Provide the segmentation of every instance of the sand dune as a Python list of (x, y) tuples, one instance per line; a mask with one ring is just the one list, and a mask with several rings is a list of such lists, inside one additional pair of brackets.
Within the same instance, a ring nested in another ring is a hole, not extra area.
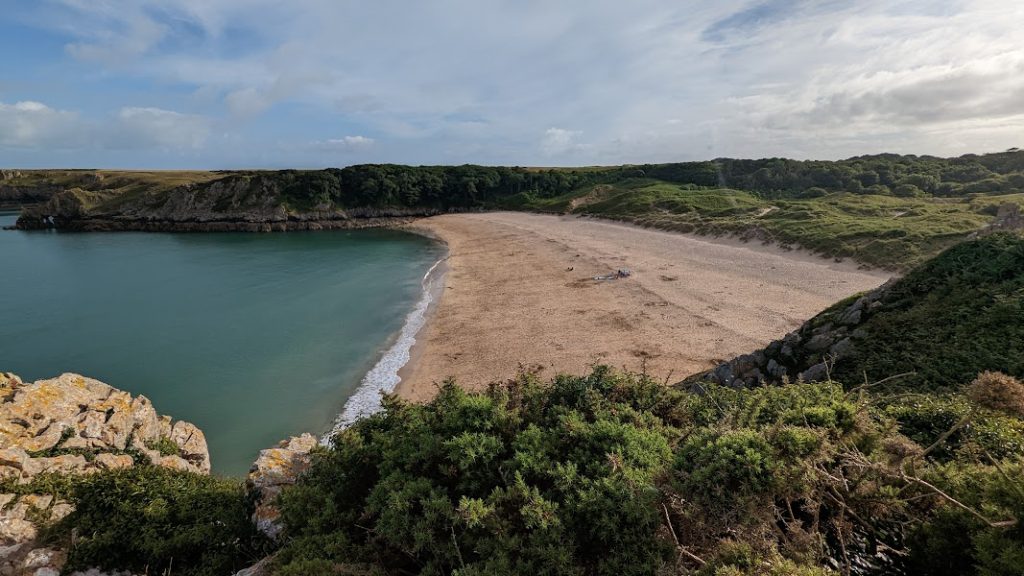
[[(889, 277), (886, 273), (860, 270), (853, 263), (837, 263), (799, 252), (788, 252), (777, 248), (649, 230), (621, 224), (580, 218), (514, 213), (444, 215), (419, 221), (414, 225), (448, 242), (450, 253), (446, 285), (435, 314), (419, 336), (412, 363), (404, 370), (398, 392), (408, 399), (428, 399), (436, 390), (435, 384), (452, 375), (466, 388), (479, 388), (494, 380), (513, 376), (522, 367), (541, 370), (546, 377), (560, 372), (581, 373), (597, 362), (633, 370), (645, 368), (654, 378), (676, 380), (740, 353), (749, 352), (797, 327), (800, 323), (840, 299), (880, 285)], [(626, 267), (633, 273), (629, 278), (601, 281), (593, 278)]]

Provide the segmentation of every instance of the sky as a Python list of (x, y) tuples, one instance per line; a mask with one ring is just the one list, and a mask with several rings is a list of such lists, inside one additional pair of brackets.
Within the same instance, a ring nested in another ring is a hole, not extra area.
[(1024, 147), (1024, 1), (1003, 0), (361, 0), (0, 0), (0, 167), (211, 168), (312, 168), (373, 162), (558, 166), (687, 161), (721, 157), (834, 159), (881, 152), (951, 156)]

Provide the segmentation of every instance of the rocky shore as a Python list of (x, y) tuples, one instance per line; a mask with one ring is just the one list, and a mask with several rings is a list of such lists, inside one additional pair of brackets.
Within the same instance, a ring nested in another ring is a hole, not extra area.
[[(57, 576), (67, 555), (62, 550), (49, 548), (36, 540), (43, 527), (70, 514), (74, 508), (57, 493), (47, 493), (46, 483), (33, 481), (51, 475), (82, 475), (143, 465), (153, 465), (200, 474), (210, 473), (210, 459), (204, 433), (193, 424), (158, 414), (146, 396), (134, 396), (99, 381), (71, 373), (26, 384), (14, 374), (0, 373), (0, 576)], [(317, 445), (317, 439), (307, 433), (262, 452), (253, 466), (247, 484), (256, 507), (253, 519), (258, 528), (273, 539), (280, 533), (275, 497), (309, 467), (310, 453)]]

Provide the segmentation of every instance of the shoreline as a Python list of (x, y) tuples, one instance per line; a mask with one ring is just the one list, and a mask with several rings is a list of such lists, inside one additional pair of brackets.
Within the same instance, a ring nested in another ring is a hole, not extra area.
[[(885, 271), (868, 269), (853, 260), (838, 262), (799, 248), (792, 249), (735, 238), (666, 231), (625, 222), (575, 216), (492, 212), (442, 215), (418, 220), (401, 228), (440, 241), (448, 246), (447, 269), (440, 297), (435, 299), (426, 323), (417, 334), (410, 359), (399, 371), (401, 379), (393, 392), (408, 401), (428, 401), (445, 378), (453, 375), (464, 388), (478, 389), (493, 381), (513, 377), (519, 369), (539, 371), (548, 377), (560, 372), (581, 373), (597, 362), (638, 371), (645, 368), (656, 379), (688, 376), (776, 339), (843, 297), (878, 286), (892, 275)], [(618, 267), (631, 268), (641, 273), (617, 282), (596, 282), (592, 276)], [(660, 268), (683, 268), (674, 276), (660, 272)], [(811, 275), (810, 281), (800, 280), (799, 275)]]
[[(444, 288), (447, 271), (446, 262), (448, 258), (447, 245), (435, 237), (429, 239), (444, 247), (444, 252), (425, 273), (421, 281), (421, 292), (412, 310), (408, 312), (399, 331), (392, 335), (380, 356), (363, 376), (351, 396), (347, 399), (327, 431), (321, 435), (320, 443), (326, 445), (339, 430), (343, 429), (359, 418), (379, 411), (382, 394), (394, 394), (401, 382), (406, 368), (422, 353), (417, 351), (418, 336), (429, 323), (431, 314), (436, 310)], [(391, 227), (398, 230), (405, 230), (404, 226)]]

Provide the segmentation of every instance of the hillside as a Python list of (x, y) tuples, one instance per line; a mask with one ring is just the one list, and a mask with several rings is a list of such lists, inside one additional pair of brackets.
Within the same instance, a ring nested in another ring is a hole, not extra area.
[(817, 380), (829, 377), (853, 385), (874, 382), (902, 374), (893, 384), (909, 388), (948, 389), (966, 381), (983, 370), (995, 370), (1024, 378), (1024, 237), (1003, 233), (961, 243), (875, 291), (839, 302), (805, 323), (801, 328), (762, 350), (733, 359), (708, 373), (690, 378), (689, 384), (707, 380), (732, 387), (780, 383), (785, 380)]
[(446, 212), (500, 208), (599, 216), (665, 229), (716, 235), (727, 234), (749, 239), (807, 248), (831, 258), (850, 258), (870, 266), (902, 270), (945, 249), (991, 222), (1002, 205), (1024, 206), (1024, 151), (945, 158), (888, 155), (866, 156), (839, 161), (749, 160), (721, 159), (705, 162), (561, 169), (538, 169), (471, 166), (430, 166), (364, 165), (316, 171), (174, 172), (44, 171), (6, 171), (0, 190), (0, 200), (27, 205), (17, 226), (24, 229), (51, 228), (74, 230), (234, 230), (261, 231), (373, 226)]

